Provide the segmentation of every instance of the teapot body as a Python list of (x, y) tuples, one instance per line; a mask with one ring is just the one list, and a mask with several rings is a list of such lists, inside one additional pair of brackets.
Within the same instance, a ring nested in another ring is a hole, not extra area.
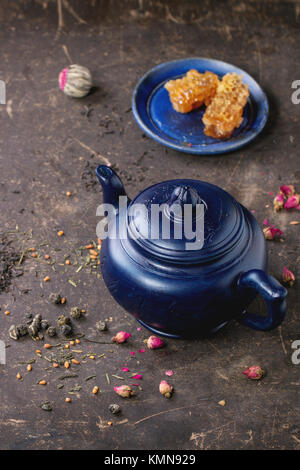
[[(130, 202), (127, 197), (122, 181), (111, 168), (100, 164), (96, 172), (102, 186), (105, 211), (111, 212), (110, 233), (118, 236), (103, 237), (100, 259), (103, 278), (110, 292), (117, 302), (143, 325), (155, 333), (175, 337), (201, 337), (217, 331), (231, 320), (236, 319), (242, 324), (258, 330), (270, 330), (277, 327), (284, 319), (286, 307), (286, 289), (266, 272), (267, 264), (266, 242), (262, 231), (253, 215), (229, 194), (217, 186), (198, 180), (171, 180), (162, 182), (145, 189)], [(263, 316), (247, 313), (246, 308), (258, 293), (263, 297), (268, 307), (268, 316)]]
[(237, 284), (240, 274), (249, 270), (256, 269), (265, 271), (267, 267), (266, 243), (262, 232), (252, 214), (243, 207), (247, 227), (238, 244), (226, 254), (210, 263), (189, 265), (175, 264), (168, 265), (153, 257), (146, 258), (130, 254), (130, 245), (127, 240), (113, 239), (107, 239), (103, 241), (101, 251), (101, 267), (104, 280), (111, 294), (120, 305), (131, 314), (143, 325), (155, 333), (172, 337), (193, 338), (199, 338), (215, 332), (225, 325), (234, 318), (240, 318), (247, 307), (257, 294), (253, 289), (239, 290)]

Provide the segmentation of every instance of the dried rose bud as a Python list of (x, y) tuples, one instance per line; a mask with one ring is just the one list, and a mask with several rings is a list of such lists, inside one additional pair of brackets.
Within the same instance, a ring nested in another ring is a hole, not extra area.
[(281, 236), (283, 232), (279, 229), (275, 228), (272, 224), (271, 226), (267, 227), (264, 229), (263, 230), (264, 235), (266, 240), (272, 240), (277, 236), (275, 235)]
[(288, 198), (284, 205), (284, 208), (288, 210), (294, 208), (296, 208), (300, 203), (300, 196), (299, 194), (295, 194), (289, 197)]
[(146, 340), (145, 341), (149, 349), (155, 349), (163, 347), (165, 343), (164, 342), (164, 341), (156, 336), (152, 335)]
[(282, 276), (283, 282), (289, 285), (289, 286), (293, 286), (293, 285), (295, 281), (295, 277), (292, 271), (288, 270), (284, 265), (283, 271), (283, 275)]
[(173, 387), (164, 380), (163, 379), (160, 383), (159, 388), (160, 393), (166, 397), (164, 398), (170, 398), (173, 392)]
[(123, 398), (129, 398), (136, 394), (133, 392), (130, 386), (126, 385), (120, 385), (122, 386), (118, 386), (114, 387), (114, 391)]
[(277, 212), (283, 208), (284, 206), (284, 198), (283, 194), (279, 194), (274, 198), (273, 203), (275, 212)]
[(126, 342), (126, 341), (130, 336), (131, 338), (131, 334), (128, 333), (124, 331), (121, 331), (117, 333), (112, 339), (113, 342), (122, 343)]
[(261, 379), (264, 374), (264, 372), (261, 368), (260, 366), (252, 366), (243, 371), (242, 373), (248, 377), (248, 378), (253, 380), (257, 380)]
[(283, 195), (287, 197), (295, 193), (295, 189), (293, 185), (284, 185), (280, 187), (280, 190)]

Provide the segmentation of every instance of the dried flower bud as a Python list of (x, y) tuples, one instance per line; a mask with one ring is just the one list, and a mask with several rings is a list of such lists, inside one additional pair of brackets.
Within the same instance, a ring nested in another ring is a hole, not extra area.
[(284, 185), (280, 187), (280, 190), (283, 195), (287, 197), (295, 193), (295, 189), (293, 185)]
[(131, 334), (128, 333), (124, 331), (121, 331), (117, 333), (112, 339), (113, 342), (122, 343), (126, 342), (126, 341), (130, 336), (131, 338)]
[(283, 194), (279, 194), (274, 198), (273, 203), (275, 212), (277, 212), (281, 210), (284, 206), (284, 198)]
[(114, 387), (114, 391), (123, 398), (129, 398), (135, 394), (132, 390), (130, 386), (126, 385), (120, 385), (122, 386), (118, 386)]
[(155, 349), (163, 347), (165, 343), (164, 342), (163, 340), (156, 336), (153, 335), (149, 337), (148, 340), (145, 341), (149, 349)]
[(293, 285), (295, 281), (295, 276), (292, 271), (288, 270), (284, 265), (282, 278), (284, 283), (290, 285), (288, 286), (293, 286)]
[(257, 380), (261, 379), (264, 374), (264, 372), (261, 368), (260, 366), (252, 366), (243, 371), (242, 373), (248, 377), (248, 378), (253, 380)]
[(173, 392), (173, 387), (164, 380), (163, 379), (160, 383), (159, 388), (160, 393), (166, 397), (164, 398), (170, 398)]
[(299, 194), (295, 194), (290, 196), (289, 196), (287, 200), (284, 205), (284, 208), (288, 210), (294, 208), (296, 208), (300, 203), (300, 196)]
[(272, 224), (271, 226), (267, 227), (264, 229), (263, 230), (264, 235), (266, 240), (273, 240), (277, 235), (280, 236), (281, 236), (283, 232), (279, 229), (275, 228)]

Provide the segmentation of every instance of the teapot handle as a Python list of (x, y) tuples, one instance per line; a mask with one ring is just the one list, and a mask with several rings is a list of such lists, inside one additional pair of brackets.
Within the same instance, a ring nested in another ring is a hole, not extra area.
[(242, 324), (257, 330), (272, 330), (281, 324), (285, 316), (286, 308), (286, 302), (285, 298), (287, 294), (287, 290), (274, 278), (262, 270), (256, 269), (252, 269), (240, 275), (237, 284), (238, 290), (243, 291), (246, 289), (256, 290), (265, 300), (268, 308), (268, 315), (265, 317), (245, 312), (238, 320)]

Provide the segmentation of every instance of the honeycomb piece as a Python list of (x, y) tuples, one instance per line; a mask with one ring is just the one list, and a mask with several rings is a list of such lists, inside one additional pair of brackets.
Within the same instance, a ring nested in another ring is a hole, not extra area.
[(196, 70), (192, 69), (181, 79), (171, 80), (166, 83), (165, 87), (169, 93), (170, 100), (174, 109), (181, 113), (187, 113), (205, 104), (208, 105), (211, 101), (215, 94), (219, 83), (219, 79), (214, 73), (206, 71), (204, 74), (200, 73)]
[(219, 84), (216, 95), (214, 97), (204, 113), (203, 120), (205, 127), (204, 131), (206, 135), (218, 139), (230, 138), (235, 128), (237, 128), (241, 125), (243, 118), (243, 111), (249, 96), (248, 85), (244, 85), (242, 82), (242, 77), (233, 72), (232, 74), (226, 74)]

